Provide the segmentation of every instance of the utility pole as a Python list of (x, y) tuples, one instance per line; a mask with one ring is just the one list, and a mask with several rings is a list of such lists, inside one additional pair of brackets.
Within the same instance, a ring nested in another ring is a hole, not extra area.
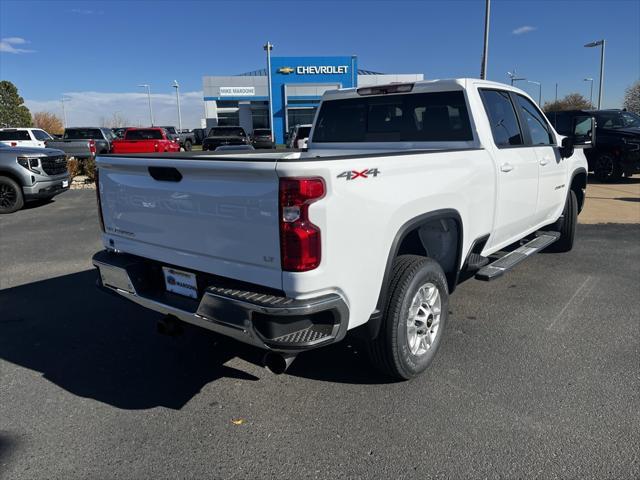
[(490, 0), (486, 0), (484, 33), (484, 40), (482, 60), (480, 78), (484, 80), (487, 76), (488, 50), (489, 35), (490, 17)]
[(590, 97), (589, 101), (591, 106), (593, 107), (593, 78), (587, 77), (589, 78), (584, 78), (583, 81), (589, 81), (590, 83)]
[(64, 94), (61, 99), (63, 115), (63, 126), (66, 130), (67, 126), (67, 119), (65, 105), (65, 99)]
[(519, 81), (528, 80), (524, 77), (517, 77), (516, 71), (514, 68), (513, 72), (507, 72), (507, 74), (510, 78), (510, 82), (512, 86), (514, 85), (515, 81)]
[(266, 51), (267, 61), (268, 92), (269, 108), (269, 125), (271, 133), (271, 141), (274, 142), (274, 136), (273, 113), (272, 90), (271, 63), (271, 50), (273, 49), (273, 45), (269, 41), (262, 47)]
[(542, 107), (541, 106), (541, 82), (527, 80), (528, 83), (534, 84), (538, 86), (539, 88), (538, 102), (538, 106)]
[(599, 84), (598, 99), (597, 110), (601, 109), (603, 97), (604, 68), (605, 50), (605, 46), (606, 40), (602, 39), (584, 45), (585, 48), (591, 48), (599, 46), (601, 47), (600, 64), (600, 75)]
[(177, 109), (178, 113), (178, 123), (179, 133), (183, 132), (182, 131), (181, 109), (180, 107), (179, 86), (177, 80), (174, 80), (173, 86), (176, 90)]
[(146, 88), (147, 92), (149, 109), (150, 115), (151, 126), (155, 125), (154, 124), (154, 120), (152, 106), (151, 100), (150, 85), (148, 84), (141, 84), (137, 87)]
[(556, 81), (555, 86), (555, 102), (559, 101), (558, 100), (558, 84)]

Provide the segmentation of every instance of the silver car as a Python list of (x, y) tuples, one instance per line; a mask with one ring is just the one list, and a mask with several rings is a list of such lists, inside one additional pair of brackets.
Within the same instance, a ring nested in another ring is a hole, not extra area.
[(67, 168), (67, 159), (64, 152), (56, 149), (44, 148), (10, 147), (0, 143), (0, 214), (12, 213), (21, 209), (26, 201), (41, 199), (50, 199), (70, 188), (70, 180)]

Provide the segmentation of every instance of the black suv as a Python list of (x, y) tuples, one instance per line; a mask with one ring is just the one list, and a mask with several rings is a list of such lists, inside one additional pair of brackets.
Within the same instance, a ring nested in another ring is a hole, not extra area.
[(203, 140), (202, 149), (204, 151), (214, 151), (218, 147), (224, 145), (250, 145), (250, 139), (242, 127), (238, 126), (218, 126), (211, 129), (207, 137)]
[(596, 120), (596, 148), (586, 149), (585, 153), (590, 169), (600, 181), (606, 182), (618, 180), (624, 175), (629, 176), (640, 171), (640, 116), (624, 110), (596, 110), (592, 111), (580, 110), (565, 111), (550, 112), (546, 114), (558, 133), (562, 135), (568, 135), (572, 129), (573, 119), (577, 116), (592, 115)]

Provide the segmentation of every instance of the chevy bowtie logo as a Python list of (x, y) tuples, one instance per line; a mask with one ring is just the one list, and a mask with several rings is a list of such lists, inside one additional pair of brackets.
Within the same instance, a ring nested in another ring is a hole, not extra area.
[(294, 69), (291, 67), (282, 67), (277, 70), (278, 73), (287, 74), (294, 72)]

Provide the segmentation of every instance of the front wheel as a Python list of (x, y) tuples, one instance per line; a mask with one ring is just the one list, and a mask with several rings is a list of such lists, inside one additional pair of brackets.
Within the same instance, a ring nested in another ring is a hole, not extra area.
[(184, 150), (187, 151), (187, 152), (192, 150), (192, 142), (190, 140), (186, 140), (184, 143)]
[(560, 238), (546, 249), (551, 252), (568, 252), (573, 248), (577, 223), (577, 218), (578, 206), (576, 194), (573, 190), (570, 190), (568, 194), (562, 216), (554, 226), (560, 233)]
[(597, 179), (602, 182), (610, 182), (618, 180), (623, 177), (623, 169), (619, 161), (614, 158), (610, 153), (600, 153), (595, 160), (594, 173)]
[(449, 297), (446, 278), (440, 265), (432, 259), (411, 255), (404, 255), (396, 258), (389, 288), (388, 300), (378, 335), (369, 345), (369, 351), (373, 364), (383, 373), (399, 380), (408, 380), (426, 370), (434, 358), (441, 341), (447, 321)]
[(21, 187), (12, 179), (8, 177), (0, 176), (0, 214), (8, 214), (20, 210), (24, 204), (24, 200)]

